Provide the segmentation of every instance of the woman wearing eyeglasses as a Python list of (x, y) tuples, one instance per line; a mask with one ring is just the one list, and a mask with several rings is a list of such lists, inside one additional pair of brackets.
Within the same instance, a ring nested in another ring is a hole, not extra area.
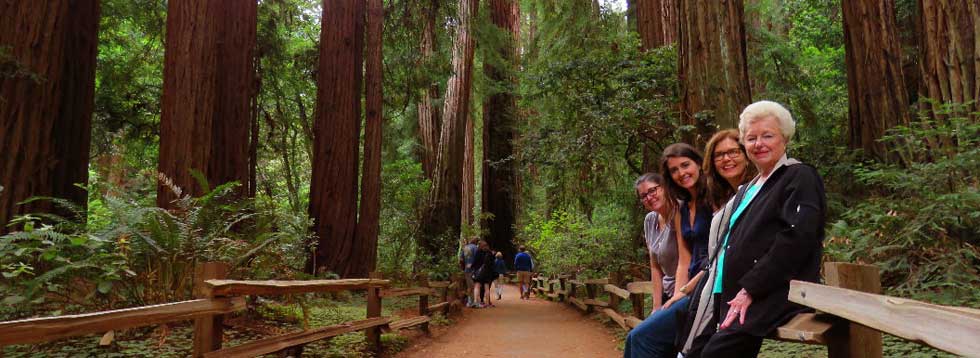
[(644, 236), (648, 249), (652, 282), (655, 288), (654, 292), (662, 292), (653, 296), (653, 313), (630, 332), (625, 343), (624, 358), (641, 357), (667, 357), (672, 358), (676, 356), (674, 344), (678, 311), (686, 306), (687, 299), (683, 298), (675, 302), (670, 300), (686, 282), (677, 281), (675, 275), (679, 267), (686, 268), (689, 264), (691, 255), (689, 249), (676, 229), (679, 223), (678, 204), (664, 187), (665, 181), (663, 177), (654, 173), (647, 173), (637, 179), (634, 186), (640, 202), (648, 212), (644, 221)]

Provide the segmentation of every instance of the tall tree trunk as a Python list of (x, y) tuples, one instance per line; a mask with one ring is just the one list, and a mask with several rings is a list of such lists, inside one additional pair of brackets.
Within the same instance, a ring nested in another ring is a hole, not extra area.
[(514, 0), (490, 0), (489, 7), (491, 12), (490, 17), (494, 25), (512, 35), (509, 41), (503, 42), (497, 50), (503, 60), (503, 68), (498, 68), (489, 63), (484, 63), (484, 72), (489, 80), (496, 82), (502, 90), (487, 97), (484, 103), (483, 144), (484, 159), (483, 164), (482, 208), (484, 212), (494, 215), (487, 225), (489, 229), (491, 246), (511, 257), (515, 252), (513, 242), (514, 234), (513, 230), (517, 211), (515, 199), (517, 191), (516, 165), (514, 147), (516, 136), (517, 103), (514, 93), (516, 89), (516, 72), (519, 61), (517, 55), (517, 44), (520, 28), (520, 14)]
[(884, 160), (887, 156), (887, 151), (883, 144), (878, 141), (886, 130), (898, 124), (908, 123), (908, 98), (902, 74), (902, 59), (898, 36), (895, 25), (894, 1), (890, 0), (875, 2), (851, 1), (842, 1), (844, 22), (845, 57), (847, 70), (849, 103), (849, 143), (851, 148), (864, 150), (867, 155)]
[[(183, 194), (199, 195), (204, 191), (191, 174), (191, 170), (200, 172), (212, 187), (236, 180), (243, 184), (238, 190), (238, 194), (247, 195), (249, 184), (249, 143), (254, 74), (254, 54), (256, 30), (256, 4), (253, 0), (234, 4), (218, 0), (199, 1), (173, 0), (168, 3), (167, 32), (164, 68), (164, 88), (161, 107), (159, 171), (181, 189)], [(157, 205), (169, 209), (177, 195), (164, 181), (159, 181), (157, 193)]]
[(635, 6), (637, 31), (640, 35), (643, 50), (647, 50), (656, 48), (674, 43), (677, 38), (677, 0), (634, 0)]
[(365, 277), (376, 268), (378, 237), (380, 221), (381, 193), (381, 156), (382, 142), (383, 96), (382, 35), (384, 20), (383, 0), (367, 0), (365, 79), (365, 120), (366, 124), (365, 133), (363, 174), (362, 178), (360, 214), (358, 220), (356, 245), (360, 248), (356, 254), (360, 259), (352, 276)]
[[(944, 103), (963, 103), (975, 101), (965, 109), (965, 114), (980, 111), (980, 82), (976, 79), (980, 71), (980, 2), (973, 0), (919, 0), (920, 18), (919, 50), (920, 56), (919, 69), (921, 74), (922, 84), (919, 88), (919, 95)], [(921, 102), (921, 109), (932, 111), (934, 118), (941, 118), (938, 105)]]
[(14, 216), (35, 212), (55, 212), (66, 216), (70, 214), (56, 209), (49, 201), (38, 201), (22, 205), (16, 204), (34, 196), (48, 196), (68, 199), (84, 208), (87, 203), (87, 193), (74, 184), (87, 185), (92, 112), (94, 97), (95, 70), (100, 9), (98, 0), (18, 1), (0, 3), (0, 55), (0, 67), (13, 70), (0, 72), (0, 151), (4, 158), (0, 167), (0, 234), (12, 230), (6, 225)]
[(439, 143), (437, 149), (428, 206), (422, 217), (422, 246), (434, 259), (452, 247), (451, 242), (440, 242), (438, 238), (449, 236), (454, 242), (460, 233), (461, 191), (465, 120), (469, 112), (472, 79), (474, 44), (472, 25), (478, 11), (478, 0), (461, 0), (459, 7), (459, 23), (453, 45), (452, 56), (453, 74), (447, 83), (444, 108)]
[(679, 54), (679, 81), (681, 85), (680, 115), (683, 123), (696, 127), (695, 132), (686, 134), (686, 141), (700, 146), (717, 128), (735, 128), (740, 111), (751, 102), (751, 98), (746, 57), (746, 39), (743, 21), (743, 4), (741, 0), (719, 1), (677, 0), (677, 7)]
[(314, 229), (318, 237), (318, 244), (306, 267), (309, 273), (331, 271), (343, 277), (350, 276), (361, 258), (353, 256), (356, 251), (355, 236), (358, 193), (357, 189), (360, 123), (360, 87), (362, 78), (364, 7), (364, 2), (360, 0), (325, 0), (323, 4), (318, 79), (313, 168), (310, 198), (310, 216), (314, 221)]
[(464, 145), (463, 168), (462, 182), (461, 215), (462, 224), (471, 227), (475, 225), (474, 218), (475, 196), (474, 137), (474, 126), (472, 113), (466, 116), (466, 122), (464, 132)]
[[(641, 49), (645, 51), (673, 44), (677, 39), (677, 0), (635, 0), (635, 6), (637, 31), (641, 39)], [(640, 148), (642, 152), (642, 168), (643, 172), (656, 171), (657, 160), (661, 154), (650, 140), (643, 140), (647, 135), (639, 134), (641, 139)], [(647, 122), (645, 128), (641, 128), (640, 132), (657, 133), (653, 136), (659, 137), (668, 135), (675, 130), (669, 121), (650, 118)], [(668, 96), (671, 94), (659, 93), (652, 95)]]
[[(439, 110), (434, 104), (439, 95), (439, 89), (438, 82), (429, 77), (430, 84), (426, 87), (418, 105), (418, 117), (419, 133), (421, 141), (420, 156), (424, 174), (431, 180), (433, 171), (440, 132), (441, 118)], [(430, 0), (425, 10), (423, 30), (420, 45), (422, 67), (429, 67), (435, 59), (436, 45), (435, 29), (438, 10), (438, 0)]]

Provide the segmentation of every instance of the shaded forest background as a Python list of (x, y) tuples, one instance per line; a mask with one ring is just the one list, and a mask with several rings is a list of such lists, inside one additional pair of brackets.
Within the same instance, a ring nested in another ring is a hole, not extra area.
[[(625, 10), (599, 1), (420, 0), (336, 1), (327, 9), (317, 0), (267, 0), (242, 8), (158, 0), (105, 0), (73, 2), (79, 8), (32, 12), (38, 17), (77, 14), (66, 28), (38, 28), (51, 34), (97, 34), (97, 38), (70, 38), (54, 45), (52, 59), (85, 67), (83, 53), (92, 55), (91, 78), (58, 78), (41, 70), (65, 65), (31, 63), (16, 46), (18, 23), (4, 10), (0, 25), (0, 149), (4, 152), (0, 250), (0, 317), (24, 317), (64, 306), (68, 311), (173, 301), (189, 297), (194, 263), (215, 260), (232, 262), (235, 276), (245, 278), (360, 277), (375, 269), (394, 279), (423, 275), (441, 279), (455, 272), (460, 238), (481, 237), (510, 256), (518, 243), (529, 246), (543, 272), (576, 272), (597, 276), (616, 269), (639, 277), (648, 272), (640, 231), (642, 216), (631, 185), (637, 175), (655, 168), (661, 149), (677, 140), (700, 144), (716, 129), (733, 127), (741, 106), (765, 98), (786, 104), (799, 124), (789, 154), (817, 167), (827, 183), (830, 211), (826, 259), (877, 264), (889, 293), (975, 308), (980, 300), (980, 154), (976, 72), (980, 67), (977, 4), (971, 1), (895, 0), (870, 8), (828, 0), (746, 0), (694, 7), (695, 1), (630, 0)], [(91, 99), (58, 85), (93, 82)], [(84, 118), (88, 104), (91, 121), (45, 122), (41, 118)], [(58, 174), (57, 165), (88, 162), (81, 169)], [(185, 18), (168, 17), (168, 8), (180, 8)], [(32, 106), (44, 107), (45, 113), (29, 118)], [(230, 19), (252, 19), (251, 27)], [(178, 43), (185, 52), (166, 52)]]

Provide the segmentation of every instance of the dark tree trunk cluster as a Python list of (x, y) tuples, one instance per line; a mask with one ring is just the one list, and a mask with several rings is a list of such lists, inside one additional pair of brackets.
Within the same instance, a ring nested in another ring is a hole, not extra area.
[(94, 84), (100, 5), (98, 0), (53, 1), (10, 1), (0, 3), (0, 60), (4, 73), (0, 73), (0, 151), (4, 157), (0, 169), (0, 233), (18, 229), (6, 226), (15, 216), (35, 212), (53, 212), (69, 214), (58, 210), (48, 201), (36, 201), (21, 205), (17, 204), (34, 196), (65, 198), (85, 208), (88, 194), (75, 184), (87, 185), (92, 112), (94, 97)]
[(496, 250), (503, 251), (509, 258), (515, 253), (513, 239), (517, 210), (516, 203), (517, 189), (516, 164), (514, 146), (518, 113), (517, 102), (513, 92), (516, 87), (516, 72), (519, 61), (518, 54), (519, 25), (520, 15), (517, 0), (489, 0), (491, 22), (498, 28), (512, 35), (510, 41), (505, 42), (497, 51), (506, 62), (502, 65), (506, 68), (498, 68), (490, 64), (484, 64), (484, 74), (492, 81), (503, 84), (504, 90), (490, 95), (485, 99), (483, 106), (483, 139), (484, 157), (482, 173), (482, 211), (493, 215), (486, 225), (490, 232), (489, 244)]
[(196, 196), (205, 192), (191, 173), (199, 171), (211, 187), (233, 181), (239, 181), (238, 194), (244, 196), (251, 192), (249, 154), (251, 135), (255, 73), (254, 68), (254, 52), (256, 37), (256, 3), (252, 1), (235, 2), (215, 0), (200, 1), (172, 0), (168, 5), (166, 49), (164, 63), (164, 86), (161, 109), (159, 172), (167, 178), (158, 184), (157, 203), (162, 208), (172, 208), (174, 200), (179, 198), (173, 185), (184, 195)]
[(677, 6), (679, 54), (680, 110), (681, 122), (696, 128), (694, 132), (685, 135), (687, 143), (702, 145), (716, 129), (735, 128), (742, 109), (752, 101), (746, 57), (746, 38), (743, 20), (743, 4), (742, 0), (721, 1), (677, 0)]

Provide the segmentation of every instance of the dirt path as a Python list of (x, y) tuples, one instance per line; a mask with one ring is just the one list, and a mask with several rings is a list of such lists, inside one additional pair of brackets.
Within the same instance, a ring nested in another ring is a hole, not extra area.
[(462, 318), (448, 329), (437, 332), (430, 338), (421, 338), (411, 347), (396, 356), (402, 358), (511, 357), (581, 357), (586, 358), (621, 357), (623, 353), (616, 348), (616, 338), (598, 322), (587, 318), (570, 306), (547, 301), (542, 299), (520, 300), (516, 286), (506, 284), (502, 301), (493, 300), (496, 307), (480, 309), (465, 309)]

